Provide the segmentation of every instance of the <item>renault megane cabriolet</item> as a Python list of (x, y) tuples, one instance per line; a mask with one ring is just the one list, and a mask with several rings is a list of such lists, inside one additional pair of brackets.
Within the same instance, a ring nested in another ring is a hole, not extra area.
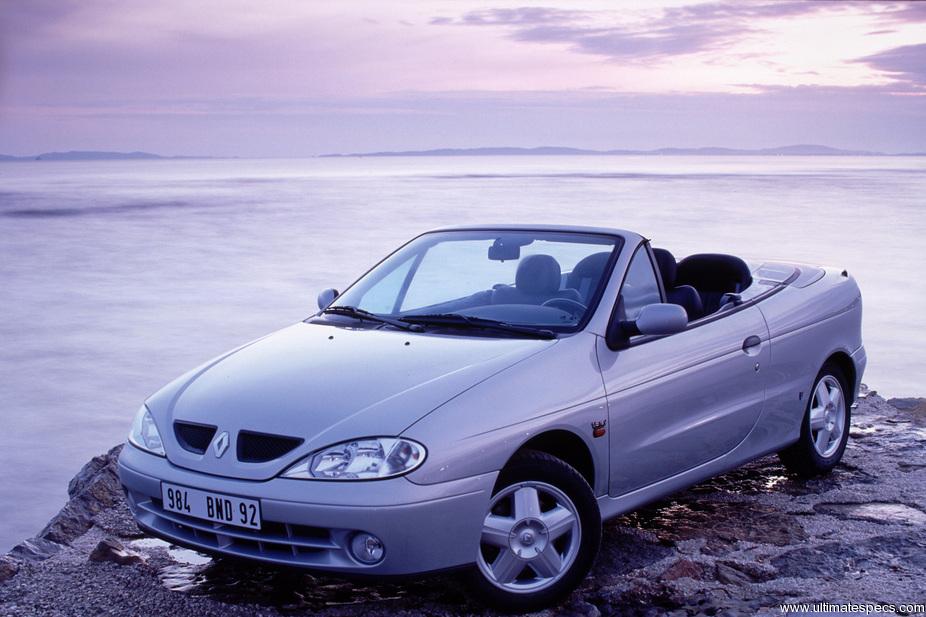
[(119, 461), (119, 475), (138, 526), (156, 536), (206, 552), (337, 573), (395, 576), (466, 567), (481, 598), (508, 610), (533, 610), (561, 600), (582, 581), (597, 556), (603, 521), (774, 451), (791, 471), (805, 477), (829, 472), (841, 459), (866, 358), (860, 332), (862, 306), (859, 287), (846, 271), (780, 262), (748, 262), (725, 254), (695, 254), (679, 260), (636, 233), (615, 229), (537, 226), (449, 228), (422, 234), (395, 251), (340, 294), (331, 288), (318, 295), (319, 311), (302, 322), (237, 348), (187, 373), (149, 398), (138, 411)]

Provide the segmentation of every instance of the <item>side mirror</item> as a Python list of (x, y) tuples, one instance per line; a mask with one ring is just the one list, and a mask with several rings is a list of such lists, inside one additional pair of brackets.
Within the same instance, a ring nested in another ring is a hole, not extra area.
[(610, 349), (618, 350), (627, 346), (631, 336), (640, 335), (668, 335), (682, 331), (687, 327), (688, 319), (685, 309), (679, 305), (664, 303), (656, 303), (643, 306), (635, 321), (623, 321), (615, 318), (609, 326), (606, 335), (606, 341)]
[(318, 308), (322, 310), (326, 308), (338, 297), (339, 293), (335, 288), (329, 288), (320, 292), (317, 297)]
[(641, 310), (635, 322), (636, 328), (642, 335), (667, 335), (676, 333), (684, 330), (688, 323), (688, 318), (685, 309), (679, 305), (664, 303), (645, 305)]

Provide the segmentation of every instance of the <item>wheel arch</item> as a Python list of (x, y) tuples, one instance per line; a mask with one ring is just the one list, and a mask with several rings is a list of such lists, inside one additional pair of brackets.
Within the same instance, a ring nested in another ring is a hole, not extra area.
[(855, 364), (849, 354), (841, 350), (830, 354), (824, 362), (823, 366), (830, 363), (836, 365), (843, 373), (848, 382), (849, 389), (846, 393), (847, 398), (850, 405), (855, 402), (857, 382), (857, 377)]
[(580, 436), (573, 432), (565, 429), (551, 429), (532, 437), (520, 446), (508, 460), (505, 465), (520, 453), (526, 450), (532, 450), (544, 452), (561, 460), (568, 464), (578, 471), (594, 490), (596, 475), (594, 458), (590, 447)]

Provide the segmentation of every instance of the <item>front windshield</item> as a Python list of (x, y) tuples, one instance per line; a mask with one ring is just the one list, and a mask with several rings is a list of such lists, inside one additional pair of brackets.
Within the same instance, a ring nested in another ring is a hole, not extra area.
[(604, 278), (621, 241), (619, 237), (586, 233), (480, 230), (437, 232), (423, 235), (396, 252), (368, 273), (335, 301), (331, 306), (350, 307), (397, 319), (416, 319), (426, 315), (456, 315), (561, 331), (574, 330), (581, 326), (596, 304)]

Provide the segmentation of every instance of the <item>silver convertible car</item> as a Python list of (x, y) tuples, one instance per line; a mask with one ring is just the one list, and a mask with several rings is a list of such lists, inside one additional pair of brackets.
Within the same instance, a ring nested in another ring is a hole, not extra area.
[(231, 351), (187, 373), (156, 393), (137, 412), (118, 470), (132, 511), (141, 529), (176, 544), (218, 554), (330, 572), (384, 576), (467, 568), (480, 598), (509, 611), (533, 610), (561, 600), (582, 581), (597, 556), (603, 521), (767, 454), (777, 452), (788, 469), (802, 477), (826, 473), (840, 461), (849, 435), (850, 412), (867, 359), (860, 335), (862, 307), (859, 288), (846, 271), (780, 262), (748, 262), (727, 254), (695, 254), (679, 260), (636, 233), (615, 229), (556, 226), (495, 226), (443, 229), (422, 234), (395, 251), (341, 293), (327, 289), (318, 296), (319, 311), (308, 319)]

